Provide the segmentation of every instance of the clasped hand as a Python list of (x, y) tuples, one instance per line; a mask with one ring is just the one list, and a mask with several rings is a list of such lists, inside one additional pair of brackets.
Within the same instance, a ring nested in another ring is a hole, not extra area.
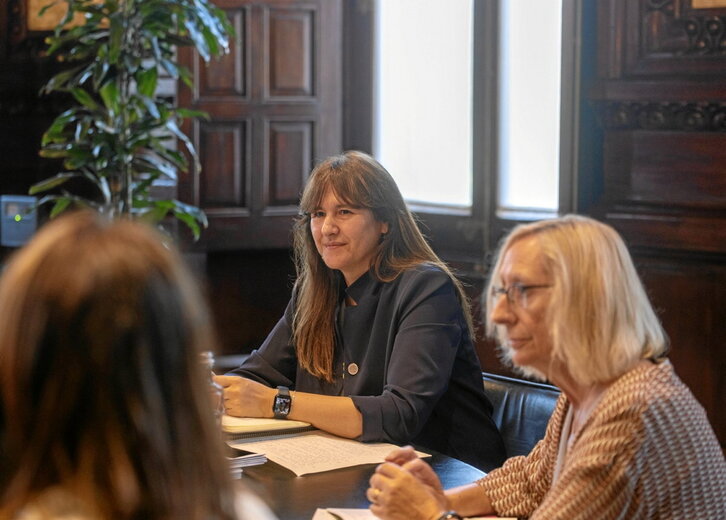
[(223, 387), (225, 413), (229, 415), (240, 417), (255, 417), (264, 418), (273, 416), (272, 405), (274, 398), (276, 394), (276, 390), (254, 381), (238, 376), (214, 376), (214, 381), (218, 384)]
[(374, 474), (369, 480), (370, 486), (366, 493), (371, 503), (370, 509), (373, 514), (385, 520), (427, 520), (438, 517), (441, 512), (450, 509), (440, 481), (430, 466), (419, 458), (411, 446), (393, 450), (386, 458), (386, 462), (378, 466)]

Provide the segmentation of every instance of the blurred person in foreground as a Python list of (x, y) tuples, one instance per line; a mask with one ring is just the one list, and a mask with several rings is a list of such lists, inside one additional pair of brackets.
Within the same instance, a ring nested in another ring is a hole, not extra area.
[(487, 514), (547, 520), (685, 518), (726, 519), (726, 465), (721, 448), (701, 406), (676, 374), (667, 358), (667, 340), (622, 240), (612, 228), (586, 217), (570, 216), (516, 227), (502, 244), (487, 291), (488, 332), (499, 341), (505, 355), (523, 374), (549, 380), (563, 390), (544, 437), (529, 455), (511, 458), (501, 467), (472, 484), (444, 492), (434, 472), (408, 448), (395, 450), (373, 475), (367, 493), (373, 513), (384, 519), (428, 520)]
[(0, 418), (3, 430), (0, 440), (0, 518), (29, 520), (56, 519), (185, 519), (196, 520), (271, 519), (271, 513), (255, 496), (235, 491), (211, 405), (208, 378), (200, 362), (200, 351), (213, 348), (212, 335), (204, 303), (177, 253), (152, 228), (126, 220), (110, 222), (95, 214), (82, 212), (59, 218), (42, 228), (29, 244), (15, 255), (0, 280)]
[(462, 460), (488, 471), (501, 465), (505, 457), (504, 443), (491, 417), (492, 406), (484, 393), (480, 364), (474, 349), (470, 307), (460, 282), (427, 244), (391, 175), (373, 158), (361, 152), (351, 151), (325, 159), (313, 171), (300, 200), (300, 216), (294, 229), (297, 278), (290, 303), (283, 316), (260, 347), (232, 375), (215, 378), (225, 389), (227, 414), (238, 416), (288, 418), (307, 422), (330, 433), (363, 441), (384, 441), (399, 444), (412, 443)]

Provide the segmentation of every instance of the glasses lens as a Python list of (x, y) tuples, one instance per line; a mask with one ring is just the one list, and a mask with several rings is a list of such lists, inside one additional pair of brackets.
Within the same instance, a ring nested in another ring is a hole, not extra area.
[(520, 307), (526, 307), (526, 291), (522, 285), (518, 284), (515, 284), (509, 287), (508, 292), (511, 302), (516, 305)]

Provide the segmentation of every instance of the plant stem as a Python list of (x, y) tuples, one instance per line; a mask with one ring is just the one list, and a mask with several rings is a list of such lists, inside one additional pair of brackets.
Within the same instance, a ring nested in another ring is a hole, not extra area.
[(118, 67), (120, 94), (119, 108), (120, 112), (120, 146), (122, 151), (121, 158), (121, 184), (117, 211), (119, 215), (130, 214), (132, 209), (132, 203), (133, 169), (131, 160), (132, 152), (128, 149), (131, 130), (130, 126), (129, 107), (132, 77), (126, 65), (126, 55), (133, 52), (134, 28), (132, 24), (132, 19), (135, 6), (135, 0), (122, 0), (121, 5), (122, 9), (123, 35), (119, 57), (120, 62)]

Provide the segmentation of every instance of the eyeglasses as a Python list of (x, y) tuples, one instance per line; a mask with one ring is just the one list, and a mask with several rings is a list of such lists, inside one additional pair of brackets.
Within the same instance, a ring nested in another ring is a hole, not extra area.
[(534, 289), (547, 288), (552, 286), (548, 284), (527, 285), (516, 283), (507, 288), (501, 287), (493, 287), (491, 291), (491, 296), (494, 301), (497, 298), (501, 295), (506, 295), (509, 304), (520, 308), (527, 308), (527, 296), (529, 291)]

